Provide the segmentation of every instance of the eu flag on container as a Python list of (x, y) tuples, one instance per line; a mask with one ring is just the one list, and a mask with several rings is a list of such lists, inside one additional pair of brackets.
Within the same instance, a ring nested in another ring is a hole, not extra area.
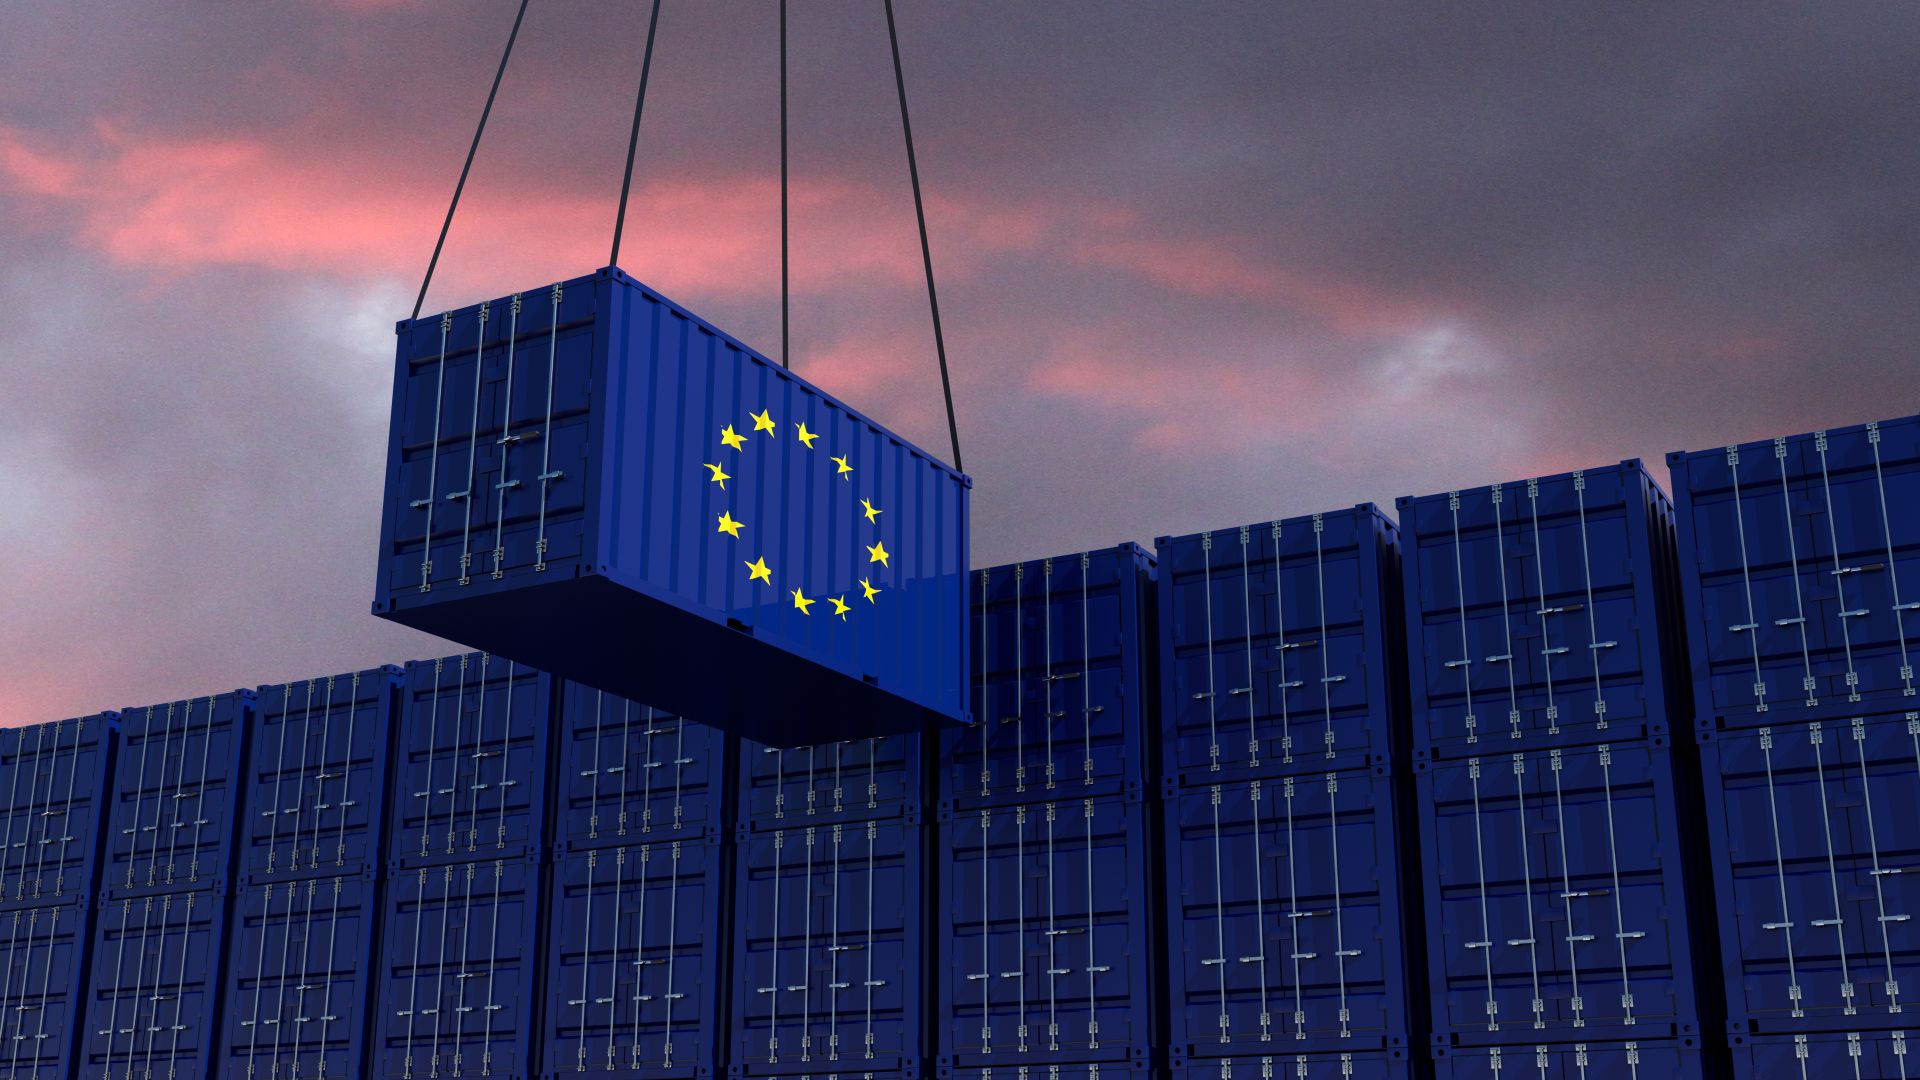
[(771, 745), (795, 745), (919, 728), (927, 719), (965, 720), (968, 479), (616, 269), (400, 325), (375, 614)]

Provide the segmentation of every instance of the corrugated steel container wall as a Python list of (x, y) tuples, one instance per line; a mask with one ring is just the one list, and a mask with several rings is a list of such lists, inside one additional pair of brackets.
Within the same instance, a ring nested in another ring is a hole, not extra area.
[[(919, 727), (929, 714), (963, 720), (966, 706), (968, 480), (615, 268), (550, 288), (400, 325), (376, 614), (764, 741), (810, 742)], [(845, 618), (834, 618), (825, 605), (835, 596), (853, 600)], [(764, 557), (771, 577), (756, 583), (744, 567)], [(732, 536), (715, 529), (723, 513), (743, 524)], [(794, 603), (794, 589), (820, 600), (819, 611)]]
[(1434, 1039), (1441, 1046), (1597, 1042), (1699, 1035), (1705, 1013), (1697, 985), (1691, 914), (1702, 914), (1686, 888), (1686, 866), (1691, 856), (1676, 788), (1674, 754), (1663, 737), (1564, 749), (1540, 749), (1424, 764), (1417, 774)]
[(1614, 466), (1398, 501), (1406, 552), (1404, 571), (1414, 742), (1458, 758), (1475, 752), (1610, 741), (1667, 732), (1670, 717), (1690, 716), (1670, 503), (1637, 460)]
[(1909, 1022), (1920, 977), (1920, 876), (1910, 872), (1920, 854), (1920, 711), (1874, 717), (1784, 724), (1752, 730), (1703, 733), (1702, 756), (1707, 789), (1706, 807), (1731, 1031), (1746, 1034), (1900, 1028)]
[(729, 738), (722, 732), (570, 681), (563, 685), (558, 773), (555, 778), (555, 844), (570, 851), (723, 836), (731, 816)]
[(1154, 916), (1160, 879), (1154, 871), (1152, 825), (1139, 797), (1113, 794), (960, 812), (939, 822), (939, 1057), (942, 1068), (1033, 1067), (1100, 1062), (1143, 1067), (1153, 1062), (1157, 1031), (1157, 949)]
[(382, 890), (383, 918), (378, 961), (370, 976), (378, 982), (378, 1013), (371, 1034), (373, 1060), (370, 1075), (391, 1080), (431, 1077), (530, 1077), (537, 1061), (544, 892), (541, 863), (532, 857), (502, 858), (400, 869), (389, 875)]
[(98, 885), (97, 858), (108, 805), (105, 799), (120, 715), (112, 712), (21, 727), (0, 739), (0, 790), (6, 793), (0, 820), (0, 910), (70, 903), (91, 909)]
[(220, 995), (227, 945), (226, 923), (231, 898), (220, 889), (201, 888), (105, 899), (99, 904), (92, 934), (93, 970), (87, 991), (78, 1076), (203, 1077), (212, 1075), (224, 1005)]
[(1278, 1052), (1263, 1055), (1216, 1059), (1175, 1069), (1173, 1075), (1180, 1080), (1405, 1080), (1417, 1075), (1404, 1052), (1340, 1052), (1311, 1054)]
[(1695, 1040), (1651, 1040), (1639, 1041), (1592, 1041), (1484, 1047), (1449, 1052), (1435, 1061), (1435, 1080), (1651, 1080), (1700, 1080), (1704, 1077), (1718, 1077), (1720, 1073), (1711, 1069)]
[(68, 902), (36, 907), (17, 907), (0, 913), (0, 926), (4, 926), (8, 945), (0, 959), (0, 1058), (9, 1077), (64, 1077), (72, 1074), (81, 1036), (85, 988), (91, 956), (90, 918), (94, 905)]
[(1406, 995), (1419, 984), (1422, 960), (1403, 920), (1412, 883), (1404, 870), (1410, 842), (1395, 826), (1402, 781), (1379, 768), (1340, 773), (1239, 781), (1202, 787), (1170, 787), (1166, 793), (1169, 1043), (1175, 1059), (1263, 1056), (1278, 1046), (1295, 1053), (1385, 1051), (1406, 1055), (1419, 1032)]
[(1920, 661), (1920, 416), (1670, 456), (1678, 514), (1698, 721), (1710, 728), (1774, 724), (1913, 707)]
[(391, 742), (402, 672), (397, 666), (261, 687), (244, 778), (248, 786), (239, 864), (241, 878), (255, 882), (373, 872), (382, 869), (387, 828), (385, 809), (391, 770)]
[(720, 1056), (725, 1021), (727, 852), (717, 835), (591, 849), (562, 856), (553, 865), (544, 978), (543, 1076), (558, 1077), (586, 1074), (643, 1080), (710, 1077)]
[(1736, 1040), (1734, 1047), (1734, 1077), (1738, 1080), (1780, 1080), (1784, 1078), (1905, 1078), (1920, 1076), (1920, 1035), (1910, 1041), (1905, 1031), (1870, 1030), (1827, 1034), (1768, 1036)]
[(1193, 785), (1235, 778), (1336, 770), (1390, 762), (1403, 741), (1399, 660), (1403, 644), (1398, 590), (1398, 540), (1395, 526), (1369, 503), (1349, 510), (1158, 540), (1164, 770)]
[(928, 763), (923, 759), (921, 735), (895, 735), (784, 749), (743, 741), (740, 748), (741, 826), (757, 831), (869, 819), (894, 819), (920, 823), (928, 793)]
[(365, 1034), (374, 1020), (374, 948), (380, 911), (376, 898), (377, 875), (367, 868), (323, 876), (253, 881), (242, 885), (235, 898), (229, 931), (232, 939), (223, 978), (224, 1020), (216, 1075), (230, 1077), (349, 1077), (365, 1075)]
[(778, 1077), (821, 1073), (915, 1077), (924, 1074), (934, 960), (927, 933), (931, 892), (926, 859), (927, 829), (906, 819), (804, 822), (762, 833), (742, 827), (737, 838), (729, 1059), (735, 1075)]
[(941, 1069), (938, 1075), (944, 1080), (995, 1080), (995, 1076), (1017, 1080), (1158, 1080), (1160, 1074), (1149, 1067), (1110, 1062), (1092, 1062), (1003, 1069), (996, 1073), (994, 1066), (962, 1069)]
[(111, 793), (106, 861), (100, 873), (105, 896), (120, 897), (191, 888), (227, 889), (234, 867), (238, 818), (244, 794), (243, 769), (255, 702), (253, 690), (242, 690), (209, 697), (125, 710)]
[(554, 684), (551, 676), (487, 654), (473, 653), (407, 665), (390, 808), (390, 859), (402, 867), (537, 855), (546, 847)]
[(1069, 795), (1142, 794), (1151, 791), (1158, 778), (1148, 756), (1156, 741), (1147, 736), (1158, 703), (1150, 669), (1157, 649), (1152, 633), (1154, 559), (1135, 544), (978, 571), (973, 609), (975, 726), (940, 731), (938, 797), (959, 812), (979, 806), (1053, 800)]

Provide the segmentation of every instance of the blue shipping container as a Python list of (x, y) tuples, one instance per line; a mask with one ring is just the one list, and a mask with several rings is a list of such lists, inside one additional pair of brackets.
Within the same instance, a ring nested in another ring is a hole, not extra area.
[(544, 1076), (555, 1077), (583, 1074), (639, 1080), (672, 1080), (713, 1076), (724, 1028), (727, 854), (718, 835), (593, 849), (562, 856), (553, 867), (545, 965)]
[(1157, 939), (1152, 916), (1159, 879), (1151, 858), (1153, 843), (1146, 808), (1138, 799), (1113, 794), (1007, 807), (981, 807), (939, 822), (939, 1052), (942, 1069), (1047, 1067), (1101, 1062), (1142, 1067), (1152, 1063), (1156, 1042)]
[(1615, 744), (1507, 753), (1423, 765), (1417, 774), (1434, 1039), (1441, 1046), (1617, 1041), (1699, 1035), (1702, 1015), (1691, 914), (1699, 912), (1687, 885), (1692, 849), (1685, 839), (1676, 777), (1676, 756), (1663, 739), (1637, 739)]
[(928, 786), (927, 765), (922, 756), (922, 736), (896, 735), (793, 748), (776, 748), (744, 741), (740, 749), (741, 826), (758, 831), (869, 819), (895, 819), (920, 823)]
[(1614, 466), (1398, 501), (1406, 554), (1404, 574), (1414, 741), (1458, 758), (1481, 749), (1609, 741), (1665, 732), (1669, 716), (1690, 716), (1670, 503), (1636, 459)]
[(978, 571), (973, 609), (975, 726), (942, 729), (938, 796), (957, 810), (1116, 792), (1140, 797), (1155, 780), (1147, 731), (1155, 703), (1149, 665), (1157, 647), (1151, 636), (1154, 559), (1135, 544)]
[(1910, 1042), (1905, 1031), (1866, 1031), (1807, 1035), (1771, 1036), (1734, 1040), (1734, 1077), (1738, 1080), (1802, 1080), (1840, 1078), (1901, 1078), (1920, 1077), (1920, 1037)]
[(39, 907), (18, 907), (0, 913), (7, 942), (0, 965), (0, 1055), (7, 1077), (69, 1077), (78, 1051), (85, 1001), (83, 996), (90, 963), (90, 904), (66, 902)]
[(1322, 772), (1389, 762), (1403, 737), (1399, 662), (1403, 646), (1398, 591), (1398, 540), (1395, 526), (1369, 503), (1349, 510), (1158, 540), (1164, 770), (1190, 784), (1285, 773)]
[(92, 975), (87, 988), (82, 1050), (77, 1077), (206, 1077), (212, 1074), (223, 1005), (220, 993), (227, 948), (226, 921), (231, 899), (219, 889), (203, 888), (102, 900), (96, 913), (92, 935)]
[(741, 831), (736, 848), (738, 893), (732, 932), (732, 1008), (730, 1058), (735, 1075), (775, 1077), (825, 1073), (888, 1075), (906, 1080), (921, 1075), (929, 1051), (923, 1040), (932, 992), (933, 953), (926, 931), (931, 897), (924, 851), (929, 839), (921, 826), (897, 819), (798, 824), (768, 832)]
[(621, 272), (610, 268), (535, 292), (400, 324), (375, 614), (765, 742), (789, 745), (916, 728), (930, 716), (959, 721), (966, 716), (968, 479)]
[(1699, 722), (1706, 726), (1745, 726), (1911, 708), (1916, 694), (1915, 666), (1920, 660), (1920, 416), (1671, 456)]
[(254, 883), (308, 876), (377, 872), (382, 868), (387, 826), (384, 812), (391, 771), (390, 746), (402, 673), (398, 667), (381, 668), (261, 687), (246, 769), (245, 823), (240, 856), (240, 875)]
[(378, 985), (378, 1013), (372, 1029), (372, 1076), (393, 1080), (433, 1077), (531, 1076), (536, 1063), (544, 891), (540, 862), (524, 858), (501, 858), (398, 870), (389, 876), (382, 891), (383, 919), (378, 962), (369, 974)]
[(1447, 1052), (1436, 1060), (1435, 1080), (1642, 1080), (1698, 1080), (1721, 1075), (1718, 1071), (1709, 1071), (1697, 1044), (1692, 1040), (1657, 1040), (1614, 1042), (1590, 1041), (1484, 1047)]
[(241, 690), (215, 696), (125, 710), (111, 793), (106, 860), (101, 873), (105, 896), (119, 897), (190, 888), (226, 889), (234, 867), (235, 839), (245, 786), (242, 771), (255, 701), (254, 691)]
[(1415, 1074), (1405, 1052), (1283, 1053), (1216, 1059), (1175, 1068), (1174, 1075), (1182, 1080), (1407, 1080)]
[(0, 827), (0, 910), (65, 903), (90, 908), (98, 886), (97, 861), (107, 805), (105, 798), (117, 731), (118, 713), (103, 714), (26, 726), (0, 737), (0, 791), (6, 792)]
[(567, 851), (722, 836), (730, 818), (729, 739), (724, 733), (571, 681), (563, 686), (558, 774), (555, 779), (555, 842)]
[(223, 979), (224, 1014), (218, 1075), (236, 1077), (348, 1077), (365, 1075), (365, 1034), (373, 1020), (375, 937), (380, 914), (374, 873), (362, 870), (326, 876), (258, 881), (243, 885), (236, 895), (230, 923), (232, 940)]
[(1385, 1051), (1407, 1054), (1418, 1031), (1407, 1000), (1410, 985), (1417, 987), (1422, 958), (1402, 919), (1408, 904), (1408, 854), (1396, 821), (1400, 782), (1379, 768), (1340, 773), (1229, 782), (1201, 787), (1169, 787), (1166, 793), (1169, 1043), (1176, 1058), (1259, 1057), (1281, 1047), (1292, 1053)]
[(550, 676), (487, 654), (473, 653), (407, 665), (390, 813), (391, 860), (397, 867), (536, 855), (545, 851), (554, 685)]
[(1920, 978), (1920, 876), (1911, 872), (1920, 851), (1920, 711), (1876, 717), (1798, 723), (1701, 735), (1706, 802), (1730, 1028), (1743, 1034), (1896, 1028), (1906, 1024)]

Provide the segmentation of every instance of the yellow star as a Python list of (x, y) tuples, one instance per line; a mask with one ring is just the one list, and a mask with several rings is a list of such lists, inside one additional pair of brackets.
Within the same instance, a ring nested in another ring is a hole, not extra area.
[(884, 542), (880, 541), (873, 545), (867, 547), (870, 557), (870, 562), (877, 562), (885, 566), (889, 566), (889, 554), (884, 547)]
[(867, 520), (871, 523), (875, 522), (877, 518), (883, 511), (874, 507), (867, 499), (862, 499), (861, 502)]
[(764, 561), (764, 557), (759, 557), (755, 561), (745, 563), (750, 572), (750, 582), (757, 580), (764, 581), (771, 585), (771, 571)]
[(873, 585), (866, 579), (861, 579), (860, 583), (863, 589), (864, 598), (873, 603), (875, 597), (879, 594), (881, 590)]
[(770, 410), (764, 410), (757, 414), (751, 414), (754, 424), (754, 432), (765, 431), (771, 434), (775, 431), (776, 425), (770, 416)]
[(718, 532), (726, 534), (738, 539), (743, 524), (731, 518), (730, 511), (723, 511), (718, 520)]
[(795, 608), (801, 611), (803, 615), (810, 615), (810, 608), (817, 600), (806, 598), (798, 588), (791, 591), (794, 601)]
[(813, 449), (813, 442), (819, 437), (818, 433), (809, 432), (804, 422), (798, 423), (797, 438), (809, 449)]
[(853, 470), (845, 456), (835, 456), (830, 459), (835, 462), (837, 466), (836, 473), (840, 475), (850, 474)]
[(729, 424), (723, 428), (720, 438), (724, 446), (737, 450), (742, 450), (745, 442), (745, 437), (735, 433), (733, 426)]
[(711, 473), (710, 480), (719, 484), (723, 491), (725, 488), (725, 481), (731, 478), (730, 475), (725, 473), (720, 464), (706, 464), (705, 467), (709, 469)]
[(829, 598), (834, 607), (833, 614), (839, 615), (844, 621), (850, 608), (844, 601), (844, 596)]

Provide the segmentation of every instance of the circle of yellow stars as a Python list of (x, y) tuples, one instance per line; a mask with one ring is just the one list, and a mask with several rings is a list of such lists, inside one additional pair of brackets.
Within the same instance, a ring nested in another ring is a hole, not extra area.
[[(769, 408), (750, 415), (752, 429), (743, 435), (730, 423), (721, 429), (719, 437), (723, 449), (744, 452), (750, 437), (764, 432), (771, 438), (777, 438), (778, 422), (771, 417)], [(812, 615), (811, 608), (824, 599), (832, 606), (830, 613), (845, 621), (852, 608), (844, 594), (836, 597), (807, 597), (800, 588), (788, 590), (795, 609), (806, 615)], [(758, 582), (773, 587), (772, 568), (761, 555), (744, 563), (749, 583)], [(717, 532), (738, 540), (747, 526), (732, 516), (728, 508), (717, 516)], [(890, 569), (890, 556), (882, 539), (865, 546), (869, 562)], [(732, 475), (726, 472), (723, 462), (702, 463), (709, 473), (708, 480), (724, 491)], [(796, 439), (810, 452), (819, 436), (802, 421), (796, 424)], [(835, 466), (835, 474), (850, 481), (854, 470), (846, 455), (828, 456)], [(861, 578), (861, 597), (872, 605), (883, 590), (866, 578)], [(869, 524), (876, 524), (883, 511), (866, 498), (860, 500), (863, 515)]]

